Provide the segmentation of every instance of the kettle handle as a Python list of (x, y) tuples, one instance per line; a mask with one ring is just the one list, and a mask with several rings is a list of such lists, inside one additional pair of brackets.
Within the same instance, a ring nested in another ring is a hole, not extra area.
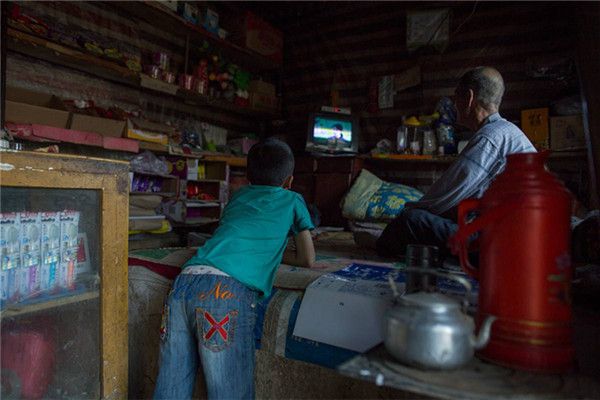
[(415, 272), (432, 275), (449, 279), (457, 282), (464, 286), (468, 295), (470, 295), (472, 290), (472, 286), (470, 282), (465, 278), (452, 274), (437, 271), (432, 269), (415, 267), (405, 267), (397, 272)]
[[(466, 290), (466, 294), (463, 299), (462, 306), (466, 307), (472, 291), (472, 286), (470, 282), (465, 278), (452, 274), (440, 272), (431, 269), (415, 267), (406, 267), (399, 270), (394, 271), (395, 275), (399, 272), (417, 272), (446, 278), (457, 282), (464, 286)], [(399, 294), (394, 280), (392, 276), (393, 272), (388, 275), (388, 281), (393, 291), (394, 297), (395, 299), (399, 297)]]

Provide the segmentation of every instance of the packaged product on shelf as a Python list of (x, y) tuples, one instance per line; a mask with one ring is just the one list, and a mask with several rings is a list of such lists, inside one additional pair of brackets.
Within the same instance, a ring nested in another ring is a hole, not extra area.
[(58, 265), (60, 258), (60, 239), (61, 235), (60, 212), (42, 212), (40, 214), (42, 229), (41, 245), (42, 259), (40, 284), (42, 292), (50, 291), (56, 289), (58, 283), (57, 276)]
[(168, 125), (149, 121), (138, 118), (129, 118), (127, 122), (126, 137), (139, 140), (167, 145), (168, 143), (169, 136), (174, 133), (174, 128)]
[(20, 222), (20, 253), (21, 265), (19, 269), (21, 270), (20, 277), (20, 299), (26, 299), (38, 295), (41, 289), (40, 284), (41, 262), (41, 218), (40, 213), (36, 212), (19, 212)]
[(178, 4), (178, 12), (184, 19), (193, 24), (196, 25), (200, 22), (199, 11), (197, 6), (193, 4), (187, 2), (180, 1)]
[(59, 287), (69, 289), (74, 289), (75, 281), (75, 265), (77, 261), (78, 243), (78, 228), (80, 215), (79, 211), (67, 210), (60, 213), (60, 258), (58, 278)]
[(214, 34), (218, 34), (219, 28), (219, 14), (215, 11), (209, 8), (204, 9), (204, 16), (202, 26), (208, 31)]
[(20, 262), (20, 249), (19, 242), (20, 222), (17, 213), (0, 213), (0, 249), (1, 259), (0, 263), (1, 279), (1, 300), (13, 302), (18, 298), (18, 270)]
[(165, 71), (169, 69), (170, 63), (170, 58), (168, 54), (164, 52), (158, 52), (158, 51), (152, 53), (152, 58), (153, 64), (159, 67), (159, 69)]

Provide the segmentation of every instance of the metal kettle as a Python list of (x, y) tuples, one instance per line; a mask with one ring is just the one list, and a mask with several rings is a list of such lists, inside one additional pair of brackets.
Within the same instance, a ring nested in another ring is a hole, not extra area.
[[(385, 347), (398, 360), (409, 365), (425, 369), (451, 369), (459, 367), (467, 363), (473, 356), (475, 350), (485, 347), (489, 339), (491, 326), (496, 317), (488, 316), (483, 323), (477, 337), (473, 334), (475, 328), (473, 320), (462, 311), (463, 304), (445, 295), (438, 293), (419, 292), (399, 297), (395, 283), (393, 279), (389, 280), (395, 295), (395, 304), (387, 310), (385, 315), (384, 340)], [(416, 272), (444, 277), (461, 283), (467, 290), (468, 296), (472, 288), (469, 281), (462, 277), (421, 268), (405, 268), (405, 272)]]

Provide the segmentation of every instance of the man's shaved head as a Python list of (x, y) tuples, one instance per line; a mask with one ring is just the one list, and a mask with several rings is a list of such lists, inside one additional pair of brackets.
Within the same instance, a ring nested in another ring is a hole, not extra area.
[(500, 106), (505, 89), (503, 79), (500, 73), (496, 69), (491, 67), (481, 66), (468, 71), (461, 78), (458, 85), (458, 90), (465, 90), (472, 89), (475, 95), (477, 102), (487, 110), (491, 112), (498, 111)]

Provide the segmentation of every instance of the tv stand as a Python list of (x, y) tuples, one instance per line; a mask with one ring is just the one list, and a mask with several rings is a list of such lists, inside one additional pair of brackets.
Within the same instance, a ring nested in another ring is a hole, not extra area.
[(321, 157), (329, 157), (336, 156), (349, 157), (353, 157), (357, 155), (357, 153), (351, 151), (337, 150), (330, 150), (326, 151), (316, 150), (311, 150), (313, 151), (309, 151), (309, 154), (316, 158)]
[(307, 204), (315, 204), (321, 215), (321, 225), (343, 227), (345, 222), (341, 214), (340, 202), (348, 190), (363, 166), (363, 158), (357, 157), (356, 153), (335, 153), (312, 152), (296, 155), (294, 178), (292, 190), (302, 194)]

